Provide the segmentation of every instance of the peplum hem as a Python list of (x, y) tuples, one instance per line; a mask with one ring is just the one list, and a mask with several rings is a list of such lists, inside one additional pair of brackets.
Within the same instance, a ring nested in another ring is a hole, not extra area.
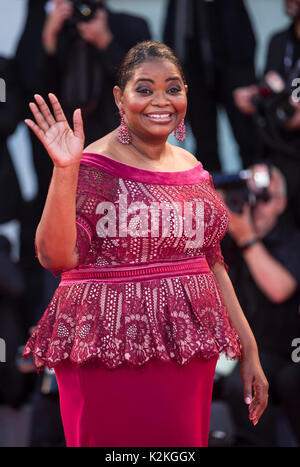
[(239, 338), (231, 324), (217, 283), (212, 273), (199, 275), (155, 279), (139, 282), (113, 283), (80, 283), (64, 285), (60, 284), (56, 290), (46, 310), (25, 347), (23, 357), (27, 359), (32, 356), (37, 370), (56, 367), (60, 363), (67, 359), (80, 365), (96, 359), (104, 364), (107, 368), (114, 369), (122, 365), (141, 366), (154, 358), (167, 362), (172, 360), (181, 365), (186, 365), (194, 357), (207, 360), (217, 357), (222, 353), (230, 360), (241, 359), (241, 346)]

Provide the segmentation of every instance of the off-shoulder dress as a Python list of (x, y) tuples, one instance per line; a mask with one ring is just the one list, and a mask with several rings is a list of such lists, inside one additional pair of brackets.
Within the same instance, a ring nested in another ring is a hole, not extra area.
[(224, 352), (229, 359), (241, 358), (241, 347), (238, 335), (230, 322), (220, 289), (211, 268), (218, 261), (224, 264), (220, 243), (228, 227), (228, 213), (222, 200), (215, 190), (210, 175), (200, 163), (191, 169), (177, 172), (161, 172), (137, 168), (103, 155), (85, 152), (82, 157), (79, 172), (76, 202), (77, 249), (79, 256), (79, 265), (72, 270), (52, 271), (55, 275), (61, 275), (61, 280), (48, 306), (25, 347), (24, 358), (33, 357), (37, 369), (54, 368), (59, 386), (62, 418), (68, 446), (207, 446), (211, 399), (215, 367), (219, 354)]

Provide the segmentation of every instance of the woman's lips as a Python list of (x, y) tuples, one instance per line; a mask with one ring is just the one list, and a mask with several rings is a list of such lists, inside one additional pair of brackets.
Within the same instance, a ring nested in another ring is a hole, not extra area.
[(145, 114), (145, 117), (153, 122), (158, 123), (169, 123), (172, 121), (174, 114), (170, 113), (152, 113), (150, 114)]

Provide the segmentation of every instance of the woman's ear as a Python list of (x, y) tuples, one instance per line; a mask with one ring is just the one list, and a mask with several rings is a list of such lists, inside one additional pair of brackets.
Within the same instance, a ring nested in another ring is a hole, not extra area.
[(119, 86), (115, 85), (117, 86), (114, 86), (113, 91), (114, 98), (116, 105), (120, 111), (122, 108), (122, 98), (123, 94)]

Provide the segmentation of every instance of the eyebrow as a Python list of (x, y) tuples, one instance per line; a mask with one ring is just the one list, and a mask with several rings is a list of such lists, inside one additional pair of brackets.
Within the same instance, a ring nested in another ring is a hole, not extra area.
[[(136, 80), (135, 83), (136, 84), (141, 81), (144, 81), (149, 82), (153, 84), (154, 84), (154, 80), (153, 80), (149, 78), (140, 78)], [(178, 77), (170, 77), (165, 80), (165, 82), (176, 81), (180, 81), (180, 78)]]

